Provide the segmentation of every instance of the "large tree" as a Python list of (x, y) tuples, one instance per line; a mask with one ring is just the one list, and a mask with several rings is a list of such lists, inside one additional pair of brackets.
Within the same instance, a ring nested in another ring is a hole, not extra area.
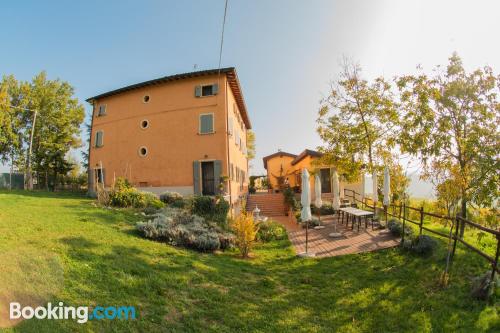
[(401, 133), (399, 138), (402, 150), (420, 158), (424, 169), (424, 177), (434, 179), (452, 179), (454, 184), (460, 188), (461, 216), (466, 217), (468, 204), (472, 202), (479, 205), (491, 205), (492, 201), (499, 197), (499, 169), (500, 134), (498, 128), (500, 122), (499, 79), (489, 66), (468, 72), (464, 69), (461, 59), (456, 53), (449, 58), (449, 63), (444, 70), (438, 67), (431, 76), (421, 72), (415, 75), (409, 75), (398, 78), (397, 84), (401, 93)]
[(319, 114), (317, 131), (326, 145), (320, 149), (324, 154), (321, 163), (335, 165), (341, 174), (345, 175), (348, 180), (358, 180), (360, 169), (365, 166), (369, 172), (380, 171), (383, 164), (393, 158), (391, 150), (394, 146), (394, 131), (398, 116), (395, 106), (390, 84), (382, 78), (377, 78), (373, 82), (369, 82), (361, 77), (361, 70), (359, 66), (344, 60), (343, 67), (339, 80), (332, 84), (330, 93), (322, 102)]
[(24, 112), (18, 102), (22, 94), (23, 87), (17, 82), (13, 76), (4, 76), (0, 82), (0, 162), (7, 163), (12, 163), (21, 148), (22, 136), (22, 121)]

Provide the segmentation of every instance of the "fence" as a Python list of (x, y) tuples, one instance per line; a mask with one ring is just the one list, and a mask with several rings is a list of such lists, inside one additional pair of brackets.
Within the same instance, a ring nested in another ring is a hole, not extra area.
[[(500, 268), (498, 264), (500, 253), (500, 231), (494, 229), (488, 228), (466, 219), (458, 215), (454, 218), (429, 212), (425, 212), (423, 207), (418, 208), (409, 206), (404, 201), (402, 205), (391, 204), (392, 213), (389, 212), (389, 207), (383, 206), (377, 206), (373, 204), (369, 206), (369, 199), (361, 200), (361, 194), (349, 189), (344, 189), (344, 196), (353, 199), (353, 203), (359, 203), (362, 205), (374, 210), (375, 212), (379, 209), (383, 210), (387, 222), (387, 215), (402, 220), (403, 227), (402, 242), (404, 242), (405, 232), (405, 224), (410, 223), (418, 226), (420, 236), (424, 230), (437, 236), (445, 238), (453, 242), (453, 247), (449, 249), (445, 274), (451, 265), (455, 254), (457, 243), (459, 242), (469, 249), (482, 257), (489, 262), (492, 268), (491, 273), (491, 281), (494, 281), (495, 273), (500, 273)], [(480, 230), (489, 234), (496, 238), (496, 253), (494, 257), (482, 251), (464, 240), (459, 231), (463, 226), (468, 226)], [(425, 216), (451, 221), (450, 232), (447, 234), (424, 226)], [(415, 221), (410, 219), (407, 212), (412, 210), (418, 212), (419, 221)]]
[(1, 173), (0, 176), (0, 189), (23, 189), (24, 187), (24, 175), (21, 173)]

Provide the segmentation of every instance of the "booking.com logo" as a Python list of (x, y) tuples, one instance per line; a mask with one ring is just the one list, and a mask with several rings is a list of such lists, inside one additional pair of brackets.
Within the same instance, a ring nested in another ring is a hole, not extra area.
[(65, 306), (63, 302), (59, 302), (58, 305), (53, 306), (52, 303), (48, 303), (46, 307), (42, 306), (39, 306), (35, 308), (28, 306), (22, 307), (20, 303), (14, 302), (10, 302), (10, 320), (21, 319), (30, 319), (34, 318), (39, 319), (47, 319), (51, 320), (72, 319), (81, 324), (85, 323), (90, 320), (102, 320), (125, 319), (136, 319), (136, 314), (135, 307), (131, 306), (109, 306), (105, 307), (101, 306), (96, 306), (91, 310), (86, 306), (75, 307), (71, 306)]

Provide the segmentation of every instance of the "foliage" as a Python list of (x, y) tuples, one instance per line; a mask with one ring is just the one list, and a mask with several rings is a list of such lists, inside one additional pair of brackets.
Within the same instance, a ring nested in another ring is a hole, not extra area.
[(425, 256), (430, 255), (436, 250), (438, 242), (432, 237), (427, 235), (419, 235), (414, 238), (411, 239), (410, 242), (409, 250), (414, 253)]
[(449, 217), (454, 217), (458, 212), (458, 205), (460, 201), (460, 197), (461, 195), (460, 191), (460, 187), (454, 179), (445, 179), (440, 181), (436, 186), (437, 202), (437, 208)]
[(247, 159), (249, 160), (253, 160), (255, 157), (256, 146), (255, 145), (255, 133), (251, 130), (247, 130), (246, 141), (247, 155)]
[(234, 244), (234, 236), (205, 221), (205, 219), (199, 216), (193, 215), (186, 211), (168, 207), (159, 213), (155, 214), (153, 219), (145, 222), (141, 222), (137, 224), (137, 229), (142, 233), (144, 237), (161, 241), (165, 241), (172, 245), (190, 248), (204, 252), (212, 252), (219, 249), (224, 249), (228, 248)]
[[(390, 219), (388, 222), (388, 227), (391, 233), (396, 236), (401, 237), (403, 234), (403, 225), (399, 220), (395, 219)], [(410, 236), (412, 236), (413, 232), (413, 229), (407, 225), (405, 225), (405, 237)]]
[(236, 245), (240, 252), (243, 257), (247, 258), (255, 242), (256, 237), (258, 230), (258, 225), (254, 221), (253, 216), (250, 214), (245, 212), (236, 217), (230, 224), (233, 231), (236, 237)]
[(399, 141), (402, 150), (420, 158), (424, 168), (424, 177), (442, 183), (440, 180), (448, 179), (458, 186), (461, 202), (461, 215), (466, 215), (468, 201), (481, 205), (490, 205), (500, 194), (498, 184), (500, 180), (498, 152), (500, 145), (500, 138), (498, 127), (500, 120), (499, 84), (500, 80), (488, 66), (471, 72), (466, 72), (458, 55), (454, 52), (445, 71), (437, 68), (433, 77), (424, 74), (401, 76), (397, 82), (401, 98), (401, 128)]
[(258, 231), (256, 237), (257, 241), (267, 242), (286, 239), (287, 233), (285, 227), (281, 224), (272, 220), (269, 220), (258, 223)]
[(306, 222), (299, 222), (301, 223), (303, 228), (309, 227), (307, 228), (313, 228), (317, 226), (320, 226), (321, 224), (320, 220), (316, 219), (317, 218), (312, 218), (310, 221)]
[(319, 210), (315, 205), (311, 205), (311, 210), (312, 214), (317, 215), (318, 215), (319, 212), (322, 215), (330, 215), (334, 214), (334, 210), (331, 204), (323, 204)]
[(160, 194), (160, 200), (166, 204), (166, 205), (174, 207), (181, 208), (185, 207), (187, 204), (183, 197), (180, 193), (169, 191), (167, 191)]
[(493, 296), (500, 285), (500, 279), (498, 274), (495, 274), (494, 280), (491, 279), (491, 271), (488, 271), (483, 274), (472, 279), (471, 296), (477, 299), (483, 300), (487, 300)]
[(215, 198), (208, 196), (195, 196), (193, 199), (192, 206), (191, 210), (193, 214), (203, 217), (209, 221), (213, 221), (224, 227), (227, 225), (227, 218), (230, 207), (228, 202), (221, 196), (216, 196)]
[[(80, 147), (80, 126), (84, 119), (84, 108), (74, 96), (74, 89), (69, 83), (59, 80), (49, 80), (45, 72), (41, 72), (33, 78), (31, 82), (17, 82), (13, 76), (4, 77), (0, 85), (0, 102), (2, 110), (0, 118), (0, 126), (2, 130), (0, 134), (0, 160), (12, 159), (15, 166), (19, 169), (25, 170), (27, 157), (29, 152), (30, 138), (33, 129), (33, 141), (31, 159), (31, 170), (51, 177), (43, 177), (45, 184), (38, 184), (47, 187), (49, 179), (58, 180), (58, 175), (65, 174), (73, 168), (67, 157), (68, 153), (71, 149)], [(11, 125), (5, 126), (5, 120), (11, 121)], [(7, 150), (5, 144), (9, 146)]]
[(330, 93), (323, 101), (319, 112), (318, 125), (317, 130), (325, 145), (321, 150), (324, 154), (318, 163), (337, 166), (339, 173), (344, 175), (348, 181), (357, 181), (361, 167), (367, 164), (369, 173), (380, 168), (383, 161), (392, 159), (391, 150), (394, 146), (395, 125), (398, 117), (391, 90), (391, 85), (382, 78), (377, 78), (372, 84), (362, 78), (360, 67), (344, 59), (343, 69), (340, 75), (340, 79), (332, 85)]
[(288, 212), (290, 210), (294, 211), (299, 208), (299, 203), (297, 200), (293, 191), (290, 187), (287, 187), (283, 189), (283, 198), (285, 206), (286, 211)]
[(119, 177), (115, 182), (114, 188), (109, 192), (109, 205), (117, 207), (130, 207), (139, 208), (152, 207), (158, 209), (163, 207), (164, 205), (157, 197), (155, 194), (148, 192), (143, 192), (138, 190), (130, 184), (130, 182), (125, 178)]

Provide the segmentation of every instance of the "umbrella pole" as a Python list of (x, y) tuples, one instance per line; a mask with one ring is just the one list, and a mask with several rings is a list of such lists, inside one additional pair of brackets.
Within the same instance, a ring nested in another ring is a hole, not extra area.
[(306, 240), (305, 249), (305, 253), (308, 254), (308, 229), (309, 221), (306, 221)]

